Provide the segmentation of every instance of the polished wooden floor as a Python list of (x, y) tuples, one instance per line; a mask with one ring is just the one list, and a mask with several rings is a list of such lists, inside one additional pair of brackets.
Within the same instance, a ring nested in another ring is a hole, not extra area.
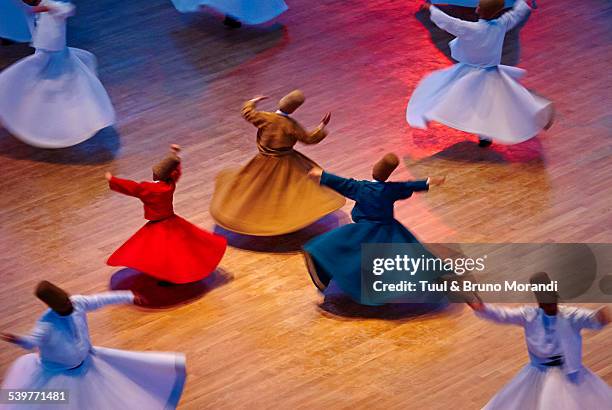
[[(48, 152), (23, 145), (0, 128), (0, 331), (26, 332), (44, 307), (31, 295), (34, 284), (42, 278), (62, 284), (72, 293), (98, 292), (131, 281), (142, 283), (146, 279), (105, 265), (105, 258), (144, 223), (139, 202), (108, 191), (103, 171), (137, 179), (149, 178), (150, 168), (171, 142), (184, 145), (184, 173), (174, 201), (178, 213), (205, 228), (215, 229), (208, 211), (215, 174), (223, 167), (245, 163), (255, 152), (253, 128), (239, 117), (242, 100), (261, 94), (272, 96), (261, 108), (274, 109), (274, 101), (293, 88), (302, 87), (308, 98), (295, 117), (313, 127), (327, 110), (333, 111), (329, 137), (319, 145), (301, 150), (334, 173), (367, 179), (371, 165), (383, 152), (394, 151), (406, 160), (396, 179), (447, 173), (447, 185), (397, 205), (397, 217), (422, 240), (432, 242), (612, 242), (612, 134), (610, 65), (612, 5), (606, 0), (539, 0), (540, 8), (523, 28), (509, 36), (506, 57), (529, 71), (523, 83), (556, 103), (558, 117), (553, 129), (521, 145), (482, 150), (475, 146), (475, 137), (437, 126), (427, 132), (411, 130), (405, 122), (405, 107), (410, 93), (426, 72), (448, 66), (448, 36), (432, 27), (425, 14), (417, 12), (418, 1), (366, 0), (288, 1), (290, 10), (270, 26), (229, 31), (212, 14), (179, 15), (167, 0), (77, 1), (78, 13), (69, 26), (69, 44), (95, 52), (99, 60), (99, 73), (116, 107), (119, 123), (81, 146)], [(302, 233), (260, 241), (234, 235), (217, 276), (191, 292), (189, 302), (162, 309), (112, 308), (90, 315), (94, 344), (123, 349), (186, 352), (189, 374), (181, 409), (285, 408), (478, 409), (528, 361), (521, 330), (478, 321), (463, 305), (424, 314), (400, 309), (361, 309), (338, 297), (324, 301), (311, 284), (297, 248), (307, 237), (347, 220), (351, 202), (343, 210)], [(612, 384), (612, 330), (584, 333), (585, 364)], [(0, 69), (32, 52), (26, 46), (0, 47)], [(17, 347), (1, 345), (0, 375), (21, 352)], [(185, 295), (166, 295), (159, 289), (173, 303)]]

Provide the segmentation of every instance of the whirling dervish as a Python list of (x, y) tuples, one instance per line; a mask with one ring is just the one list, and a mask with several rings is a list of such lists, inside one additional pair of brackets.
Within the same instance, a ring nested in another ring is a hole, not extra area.
[(496, 141), (505, 144), (516, 144), (532, 138), (543, 129), (548, 129), (552, 124), (554, 116), (553, 104), (523, 87), (517, 80), (525, 74), (525, 70), (500, 64), (505, 34), (526, 18), (531, 10), (523, 0), (517, 0), (511, 10), (499, 16), (504, 7), (504, 0), (480, 0), (476, 10), (480, 20), (473, 22), (454, 18), (428, 3), (423, 6), (429, 9), (433, 23), (456, 37), (450, 44), (452, 57), (459, 62), (449, 68), (436, 71), (425, 77), (411, 95), (406, 112), (407, 122), (413, 127), (426, 129), (431, 120), (465, 132), (478, 134), (480, 141), (479, 145), (485, 147)]
[(172, 0), (175, 7), (180, 13), (194, 12), (198, 11), (201, 7), (205, 6), (225, 15), (224, 24), (232, 28), (238, 28), (243, 23), (250, 25), (255, 25), (267, 22), (275, 18), (287, 10), (288, 8), (283, 0), (259, 0), (255, 1), (249, 0)]
[(24, 0), (38, 16), (32, 44), (36, 49), (35, 53), (15, 63), (0, 73), (0, 123), (13, 135), (27, 144), (43, 148), (61, 148), (75, 145), (88, 139), (104, 128), (115, 124), (115, 112), (109, 97), (96, 74), (96, 57), (87, 51), (66, 46), (66, 20), (75, 14), (74, 4), (50, 0)]

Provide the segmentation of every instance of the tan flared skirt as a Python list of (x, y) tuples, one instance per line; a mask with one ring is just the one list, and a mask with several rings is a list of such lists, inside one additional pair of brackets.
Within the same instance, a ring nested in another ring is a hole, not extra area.
[(309, 170), (318, 164), (293, 149), (290, 153), (280, 156), (272, 156), (259, 153), (242, 169), (233, 169), (221, 171), (217, 176), (215, 189), (210, 209), (211, 215), (220, 226), (228, 230), (243, 234), (259, 236), (271, 236), (284, 234), (296, 231), (309, 225), (324, 216), (342, 207), (345, 203), (345, 198), (330, 189), (319, 185), (308, 177)]

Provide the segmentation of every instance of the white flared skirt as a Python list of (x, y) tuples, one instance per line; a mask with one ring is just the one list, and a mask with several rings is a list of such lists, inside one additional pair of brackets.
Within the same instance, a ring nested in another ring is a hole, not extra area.
[(38, 50), (32, 55), (17, 62), (0, 73), (0, 123), (16, 137), (28, 144), (43, 148), (61, 148), (75, 145), (88, 139), (102, 129), (115, 124), (115, 113), (109, 96), (96, 75), (96, 59), (94, 55), (86, 51), (74, 48), (67, 48), (61, 51), (51, 52)]
[(202, 6), (207, 6), (223, 14), (228, 15), (246, 24), (252, 25), (259, 24), (269, 21), (286, 11), (288, 7), (283, 0), (182, 0), (171, 0), (178, 11), (183, 13), (196, 11)]
[(68, 404), (28, 404), (0, 405), (1, 410), (45, 409), (104, 410), (136, 409), (159, 410), (176, 408), (182, 393), (186, 376), (185, 359), (182, 354), (153, 352), (133, 352), (96, 347), (80, 367), (63, 371), (48, 370), (41, 365), (38, 355), (33, 353), (22, 356), (12, 364), (4, 380), (2, 389), (39, 390), (63, 390), (68, 392)]
[(558, 367), (540, 369), (532, 365), (528, 365), (520, 371), (518, 375), (502, 388), (484, 408), (486, 410), (582, 410), (590, 409), (595, 410), (612, 410), (612, 389), (600, 378), (585, 367), (571, 379)]
[(29, 42), (31, 39), (31, 31), (33, 27), (33, 14), (27, 12), (24, 3), (20, 0), (0, 0), (0, 38), (12, 40), (18, 42)]
[(456, 129), (485, 136), (504, 144), (516, 144), (532, 138), (542, 130), (552, 119), (553, 109), (551, 102), (532, 93), (517, 81), (526, 72), (519, 68), (501, 65), (494, 67), (483, 68), (462, 64), (457, 64), (449, 68), (433, 72), (424, 78), (413, 93), (408, 104), (406, 116), (409, 124), (413, 127), (426, 129), (429, 121), (436, 121)]

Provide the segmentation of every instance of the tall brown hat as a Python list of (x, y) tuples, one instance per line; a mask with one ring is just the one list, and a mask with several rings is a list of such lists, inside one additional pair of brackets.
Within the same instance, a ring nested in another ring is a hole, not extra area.
[(301, 90), (294, 90), (282, 98), (279, 102), (279, 110), (287, 114), (291, 114), (292, 113), (303, 104), (305, 100), (305, 96)]
[(181, 161), (178, 155), (180, 149), (177, 145), (173, 145), (171, 149), (171, 153), (167, 155), (164, 159), (159, 162), (152, 168), (153, 172), (153, 179), (157, 181), (164, 181), (168, 179), (173, 171), (177, 168)]
[(375, 180), (382, 182), (386, 181), (394, 170), (398, 167), (399, 163), (399, 158), (393, 153), (388, 153), (380, 159), (373, 167), (372, 175)]
[(42, 281), (38, 283), (35, 291), (35, 295), (49, 306), (53, 310), (59, 314), (64, 316), (72, 314), (73, 308), (72, 303), (67, 292), (48, 281)]
[(504, 0), (479, 0), (478, 10), (479, 16), (485, 19), (491, 19), (495, 18), (500, 11), (504, 9)]
[[(538, 303), (557, 303), (559, 300), (559, 294), (555, 291), (546, 291), (534, 291), (535, 296)], [(552, 281), (548, 274), (545, 272), (539, 272), (534, 274), (530, 278), (530, 284), (535, 285), (549, 285)]]

